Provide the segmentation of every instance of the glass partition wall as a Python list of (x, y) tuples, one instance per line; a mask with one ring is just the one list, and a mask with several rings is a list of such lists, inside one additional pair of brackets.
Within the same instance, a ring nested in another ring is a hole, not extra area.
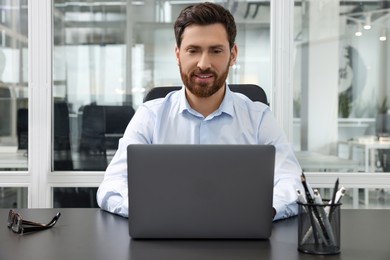
[[(294, 14), (294, 57), (293, 134), (293, 142), (303, 169), (312, 172), (323, 172), (323, 177), (328, 172), (343, 172), (344, 176), (355, 177), (365, 176), (366, 179), (388, 176), (385, 172), (390, 172), (390, 118), (388, 109), (389, 81), (389, 53), (390, 47), (388, 35), (390, 27), (389, 1), (295, 1)], [(359, 189), (358, 185), (349, 191), (354, 207), (390, 207), (389, 189), (378, 187)], [(360, 187), (365, 187), (363, 179)], [(333, 179), (339, 174), (333, 174)]]
[[(125, 1), (86, 0), (82, 1), (59, 0), (31, 1), (0, 1), (0, 207), (96, 207), (95, 194), (107, 166), (116, 150), (118, 141), (146, 93), (152, 88), (158, 86), (181, 85), (180, 75), (175, 61), (173, 23), (182, 8), (197, 1)], [(332, 192), (332, 186), (337, 177), (349, 189), (345, 204), (348, 208), (389, 207), (390, 192), (390, 157), (388, 107), (388, 53), (389, 7), (387, 1), (341, 1), (337, 0), (259, 1), (217, 1), (232, 11), (237, 23), (238, 60), (229, 73), (228, 83), (251, 83), (260, 85), (266, 92), (272, 109), (290, 139), (300, 163), (314, 187), (323, 188), (323, 197)]]
[[(94, 1), (74, 2), (54, 1), (53, 88), (54, 112), (54, 148), (54, 155), (58, 152), (59, 156), (54, 156), (54, 170), (104, 171), (116, 149), (118, 141), (135, 111), (142, 102), (145, 94), (152, 88), (158, 86), (182, 85), (174, 54), (175, 42), (173, 28), (173, 22), (178, 15), (179, 11), (192, 2), (158, 1), (120, 1), (115, 3)], [(270, 14), (269, 2), (251, 6), (244, 2), (235, 4), (229, 7), (233, 11), (239, 27), (237, 41), (239, 49), (238, 63), (230, 71), (229, 83), (251, 82), (262, 86), (270, 94), (270, 54), (269, 50)], [(56, 119), (58, 119), (58, 137)], [(59, 106), (63, 106), (60, 114)], [(66, 126), (63, 122), (70, 122)], [(65, 155), (68, 151), (70, 156)]]
[[(28, 14), (27, 0), (21, 0), (11, 1), (1, 0), (0, 3), (0, 171), (11, 172), (21, 172), (27, 170), (28, 126), (28, 64), (27, 60), (28, 44)], [(14, 181), (5, 180), (0, 182), (0, 207), (27, 207), (27, 187), (24, 185), (14, 185)]]
[[(118, 141), (135, 111), (142, 102), (145, 95), (151, 88), (158, 86), (182, 85), (174, 53), (175, 44), (173, 23), (182, 8), (198, 1), (71, 1), (55, 0), (53, 4), (53, 114), (54, 118), (53, 133), (53, 171), (104, 171), (117, 149)], [(270, 53), (270, 1), (249, 4), (245, 2), (223, 3), (234, 14), (238, 27), (237, 41), (239, 52), (238, 61), (231, 70), (228, 82), (233, 83), (254, 83), (262, 86), (269, 96), (271, 92)], [(53, 200), (60, 196), (61, 189), (56, 189)], [(69, 194), (69, 189), (64, 193)]]

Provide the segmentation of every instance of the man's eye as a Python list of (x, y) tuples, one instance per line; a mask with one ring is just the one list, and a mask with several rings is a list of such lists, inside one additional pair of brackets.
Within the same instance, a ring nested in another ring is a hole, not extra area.
[(187, 49), (187, 52), (191, 54), (193, 54), (197, 52), (197, 50), (195, 49)]
[(223, 52), (221, 49), (214, 49), (212, 52), (212, 53), (217, 54), (219, 54)]

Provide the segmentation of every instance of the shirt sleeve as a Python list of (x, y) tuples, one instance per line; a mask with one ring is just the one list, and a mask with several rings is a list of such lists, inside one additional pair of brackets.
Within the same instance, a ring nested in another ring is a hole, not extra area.
[(296, 189), (304, 190), (300, 180), (301, 168), (296, 158), (291, 145), (287, 140), (287, 138), (277, 122), (272, 115), (270, 110), (267, 110), (264, 114), (262, 121), (259, 127), (259, 143), (274, 145), (276, 150), (275, 163), (274, 189), (273, 202), (273, 206), (276, 211), (276, 215), (274, 216), (274, 220), (277, 220), (297, 215), (298, 211), (297, 202), (297, 196)]
[(127, 146), (130, 144), (147, 144), (151, 142), (151, 130), (153, 126), (153, 121), (154, 117), (150, 110), (143, 106), (141, 106), (137, 111), (130, 122), (123, 136), (119, 141), (118, 148), (112, 160), (106, 170), (104, 178), (97, 191), (97, 202), (100, 208), (115, 214), (125, 217), (129, 217), (128, 206), (128, 191), (127, 168)]

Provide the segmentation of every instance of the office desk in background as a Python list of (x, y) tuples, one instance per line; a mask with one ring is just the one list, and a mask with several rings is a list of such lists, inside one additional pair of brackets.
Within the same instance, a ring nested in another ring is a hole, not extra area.
[(355, 152), (357, 152), (357, 149), (362, 149), (364, 156), (364, 172), (376, 172), (376, 159), (375, 150), (390, 149), (390, 142), (386, 141), (385, 142), (373, 140), (374, 141), (360, 141), (354, 140), (352, 141), (338, 141), (338, 147), (339, 151), (344, 148), (349, 159), (355, 159)]
[[(86, 259), (101, 260), (115, 259), (116, 260), (129, 259), (133, 260), (148, 259), (190, 260), (194, 259), (211, 260), (249, 260), (253, 259), (274, 260), (289, 260), (324, 259), (323, 256), (304, 254), (297, 251), (297, 217), (280, 221), (274, 223), (273, 234), (269, 240), (142, 240), (133, 240), (129, 237), (127, 219), (105, 212), (99, 209), (22, 209), (18, 210), (26, 220), (41, 222), (48, 222), (59, 210), (62, 215), (54, 228), (30, 234), (22, 235), (16, 234), (7, 228), (8, 209), (0, 209), (0, 260), (23, 260), (27, 259), (38, 260)], [(326, 259), (357, 260), (390, 260), (390, 254), (389, 237), (390, 239), (390, 210), (341, 210), (341, 254), (332, 256), (326, 256)]]
[(12, 152), (0, 152), (0, 170), (8, 169), (15, 170), (27, 170), (28, 168), (27, 150), (18, 150), (20, 151)]
[(303, 170), (308, 171), (322, 171), (320, 172), (334, 171), (357, 172), (359, 168), (359, 163), (350, 159), (346, 159), (331, 155), (326, 155), (319, 153), (307, 151), (295, 151), (295, 154)]

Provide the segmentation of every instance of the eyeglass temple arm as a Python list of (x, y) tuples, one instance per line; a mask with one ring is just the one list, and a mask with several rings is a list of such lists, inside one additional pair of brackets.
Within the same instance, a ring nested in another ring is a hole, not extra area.
[(43, 224), (26, 220), (22, 220), (22, 224), (34, 226), (36, 227), (24, 227), (24, 230), (29, 229), (36, 228), (40, 229), (45, 228), (49, 228), (55, 225), (55, 224), (58, 220), (61, 214), (59, 211), (54, 218), (47, 224)]

